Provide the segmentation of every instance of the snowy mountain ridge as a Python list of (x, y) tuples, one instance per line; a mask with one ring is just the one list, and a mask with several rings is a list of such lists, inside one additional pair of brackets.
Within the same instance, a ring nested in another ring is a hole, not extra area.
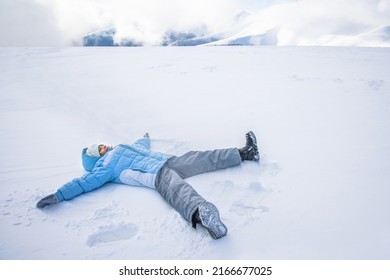
[[(215, 32), (210, 32), (206, 26), (189, 28), (185, 30), (179, 29), (176, 30), (171, 28), (161, 35), (160, 41), (155, 43), (156, 46), (175, 46), (224, 45), (261, 46), (265, 45), (272, 46), (289, 46), (293, 45), (308, 46), (350, 46), (373, 47), (390, 47), (390, 22), (381, 25), (379, 22), (375, 25), (369, 25), (337, 18), (330, 24), (325, 18), (318, 18), (316, 24), (312, 27), (314, 31), (307, 32), (304, 22), (299, 22), (293, 17), (284, 21), (275, 19), (278, 18), (289, 17), (289, 12), (287, 8), (278, 10), (273, 7), (256, 13), (252, 13), (247, 11), (242, 11), (235, 16), (230, 27), (226, 29)], [(114, 26), (107, 29), (99, 30), (83, 36), (83, 46), (142, 46), (146, 44), (132, 35), (118, 37)], [(339, 24), (341, 28), (337, 27)]]

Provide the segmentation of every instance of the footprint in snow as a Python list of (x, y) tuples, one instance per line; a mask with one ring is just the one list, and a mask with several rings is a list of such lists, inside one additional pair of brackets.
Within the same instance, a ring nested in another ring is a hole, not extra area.
[(216, 182), (216, 184), (223, 185), (220, 195), (220, 200), (216, 202), (220, 206), (220, 210), (222, 217), (230, 226), (232, 230), (245, 226), (258, 220), (266, 213), (270, 211), (269, 208), (264, 205), (263, 201), (265, 197), (272, 193), (272, 189), (269, 188), (260, 181), (253, 181), (237, 183), (232, 181)]
[(261, 155), (260, 166), (263, 173), (265, 172), (273, 176), (276, 176), (281, 171), (281, 167), (275, 162), (268, 159), (267, 155), (263, 154)]
[(380, 90), (385, 84), (386, 83), (382, 80), (371, 80), (367, 82), (369, 87), (374, 90)]
[(106, 243), (111, 242), (130, 239), (136, 235), (138, 231), (138, 227), (134, 224), (130, 223), (130, 224), (113, 225), (101, 227), (94, 233), (89, 236), (86, 244), (90, 247), (96, 246), (102, 243)]

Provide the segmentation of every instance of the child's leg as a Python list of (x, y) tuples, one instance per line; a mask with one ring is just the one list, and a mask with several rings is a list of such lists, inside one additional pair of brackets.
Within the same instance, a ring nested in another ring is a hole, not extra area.
[(186, 178), (203, 173), (231, 167), (236, 166), (241, 164), (241, 158), (238, 149), (234, 148), (229, 149), (222, 149), (210, 151), (195, 151), (189, 152), (181, 156), (177, 157), (170, 158), (167, 163), (167, 166), (176, 171), (182, 178)]
[(193, 187), (183, 180), (175, 171), (165, 165), (160, 172), (156, 180), (156, 188), (163, 198), (167, 201), (173, 206), (175, 210), (179, 212), (187, 221), (192, 222), (192, 217), (195, 212), (200, 204), (207, 201), (197, 193), (193, 188)]

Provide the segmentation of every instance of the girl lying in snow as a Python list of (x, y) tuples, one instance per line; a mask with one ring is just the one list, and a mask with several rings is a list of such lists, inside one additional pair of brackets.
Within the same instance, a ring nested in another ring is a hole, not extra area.
[(196, 192), (184, 179), (199, 174), (235, 166), (246, 160), (259, 162), (259, 154), (255, 134), (251, 131), (246, 134), (246, 145), (242, 148), (219, 149), (210, 151), (191, 151), (178, 157), (150, 151), (150, 138), (148, 133), (131, 145), (120, 145), (112, 147), (103, 144), (91, 146), (82, 150), (82, 165), (89, 173), (80, 178), (75, 179), (65, 184), (54, 193), (41, 199), (37, 204), (38, 209), (66, 200), (70, 200), (81, 194), (95, 190), (108, 182), (121, 183), (134, 186), (146, 186), (156, 189), (164, 199), (170, 203), (195, 229), (197, 223), (203, 224), (215, 240), (227, 235), (227, 229), (220, 219), (218, 210), (215, 205), (207, 201)]

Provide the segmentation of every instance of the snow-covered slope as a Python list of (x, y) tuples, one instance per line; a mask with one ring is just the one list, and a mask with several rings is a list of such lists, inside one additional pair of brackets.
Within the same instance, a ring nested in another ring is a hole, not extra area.
[[(200, 47), (196, 48), (0, 48), (0, 122), (2, 157), (0, 164), (0, 259), (390, 259), (390, 188), (390, 93), (388, 69), (390, 62), (390, 49), (365, 48)], [(42, 211), (35, 208), (36, 202), (66, 182), (83, 174), (80, 159), (81, 148), (95, 142), (114, 144), (133, 141), (148, 131), (152, 138), (152, 149), (178, 155), (187, 151), (242, 146), (247, 130), (252, 130), (257, 134), (262, 156), (260, 164), (246, 162), (240, 167), (190, 178), (189, 182), (205, 197), (217, 205), (230, 232), (225, 238), (215, 241), (202, 229), (195, 230), (183, 219), (152, 189), (110, 184), (96, 191)]]

